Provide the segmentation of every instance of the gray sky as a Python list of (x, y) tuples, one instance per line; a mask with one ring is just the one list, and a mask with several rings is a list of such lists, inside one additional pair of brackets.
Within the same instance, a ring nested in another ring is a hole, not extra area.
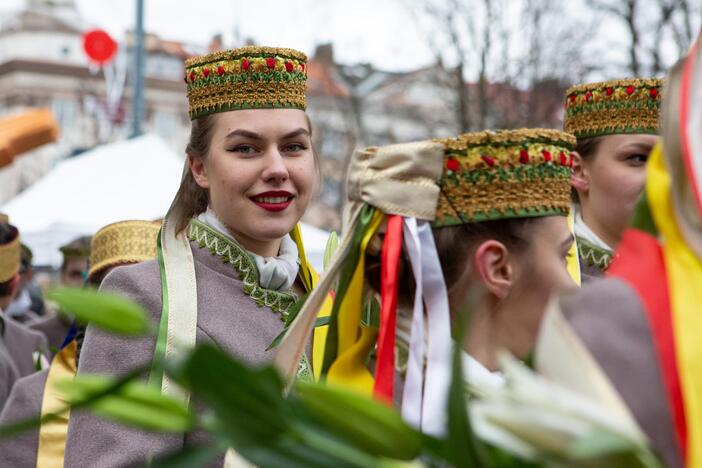
[[(417, 34), (415, 22), (400, 0), (188, 0), (145, 0), (145, 27), (147, 31), (156, 33), (162, 37), (205, 45), (218, 32), (222, 33), (229, 44), (234, 36), (234, 28), (238, 26), (241, 39), (252, 37), (261, 45), (290, 46), (313, 54), (315, 45), (324, 42), (333, 42), (336, 56), (346, 63), (369, 61), (386, 69), (412, 69), (432, 61), (432, 53)], [(79, 10), (88, 21), (119, 37), (125, 29), (133, 27), (135, 20), (135, 0), (76, 0)], [(24, 0), (3, 0), (3, 10), (20, 7)]]
[[(379, 68), (398, 71), (416, 69), (434, 61), (433, 52), (426, 42), (426, 32), (420, 30), (408, 7), (412, 0), (145, 0), (145, 29), (162, 37), (205, 46), (216, 33), (224, 34), (225, 44), (240, 43), (246, 38), (253, 38), (257, 44), (293, 47), (312, 54), (316, 45), (325, 42), (333, 42), (337, 60), (346, 63), (370, 62)], [(601, 13), (591, 11), (584, 7), (585, 0), (563, 0), (560, 4), (571, 19), (593, 18), (599, 26), (594, 43), (589, 44), (588, 49), (597, 62), (625, 65), (627, 59), (628, 37), (621, 23)], [(80, 12), (89, 23), (107, 30), (118, 39), (135, 24), (135, 0), (75, 0)], [(597, 73), (590, 78), (615, 78), (623, 72), (616, 68)], [(25, 0), (2, 0), (2, 10), (20, 7)], [(517, 9), (522, 0), (511, 0)], [(234, 42), (236, 33), (239, 40)]]

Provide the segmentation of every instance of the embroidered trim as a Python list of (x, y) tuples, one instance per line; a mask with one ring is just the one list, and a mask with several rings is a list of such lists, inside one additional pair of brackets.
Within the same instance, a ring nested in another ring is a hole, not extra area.
[(567, 133), (545, 129), (524, 129), (493, 132), (489, 131), (467, 134), (451, 139), (438, 140), (446, 146), (443, 174), (440, 183), (441, 191), (434, 226), (440, 227), (491, 220), (568, 214), (570, 204), (570, 180), (575, 138)]
[[(17, 234), (13, 240), (6, 244), (0, 246), (0, 282), (6, 282), (13, 278), (20, 268), (20, 251), (21, 253), (19, 234)], [(13, 228), (17, 233), (16, 228)]]
[(612, 252), (595, 245), (579, 237), (577, 239), (578, 252), (581, 259), (585, 260), (586, 264), (591, 267), (596, 267), (603, 271), (607, 269), (612, 260), (613, 256)]
[(225, 236), (200, 221), (194, 219), (190, 222), (188, 236), (190, 240), (198, 243), (201, 248), (206, 248), (214, 255), (221, 257), (225, 263), (232, 264), (244, 285), (244, 292), (252, 298), (259, 307), (267, 307), (279, 314), (284, 321), (287, 316), (288, 311), (297, 300), (296, 294), (289, 292), (281, 292), (262, 288), (259, 284), (258, 272), (253, 260), (243, 248)]
[(216, 52), (186, 61), (185, 80), (189, 105), (189, 114), (192, 119), (213, 113), (239, 109), (276, 108), (287, 108), (306, 109), (307, 56), (292, 49), (261, 47), (244, 47), (238, 49)]
[(89, 278), (109, 266), (127, 263), (134, 263), (156, 258), (157, 238), (161, 224), (154, 222), (133, 220), (135, 221), (124, 221), (111, 224), (102, 228), (93, 236), (90, 255), (90, 268), (88, 274)]
[(658, 132), (662, 82), (660, 79), (635, 79), (617, 80), (579, 85), (572, 87), (566, 91), (564, 129), (579, 138), (593, 137), (611, 134), (638, 133), (654, 134)]

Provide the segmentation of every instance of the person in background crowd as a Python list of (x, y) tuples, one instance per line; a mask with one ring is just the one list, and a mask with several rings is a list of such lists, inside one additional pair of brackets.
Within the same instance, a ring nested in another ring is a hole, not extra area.
[(91, 236), (82, 236), (59, 248), (63, 256), (63, 261), (60, 270), (60, 285), (68, 287), (82, 287), (87, 273), (88, 262), (90, 254)]
[[(60, 285), (66, 287), (82, 287), (88, 272), (88, 266), (91, 253), (91, 246), (92, 238), (88, 236), (82, 236), (59, 248), (63, 255), (63, 261), (60, 270)], [(67, 316), (51, 310), (43, 317), (31, 321), (26, 324), (31, 328), (41, 332), (48, 338), (50, 347), (54, 350), (58, 350), (66, 337), (71, 327), (71, 319)]]
[[(69, 340), (52, 362), (50, 368), (22, 378), (15, 383), (6, 405), (0, 414), (0, 425), (6, 425), (42, 415), (50, 408), (65, 406), (66, 402), (60, 399), (57, 392), (49, 390), (56, 380), (75, 374), (84, 335), (84, 327), (77, 327), (74, 339)], [(135, 220), (114, 223), (100, 229), (92, 239), (91, 246), (90, 267), (86, 284), (91, 287), (98, 287), (104, 277), (117, 266), (128, 265), (155, 258), (157, 238), (160, 227), (159, 223)], [(15, 467), (51, 466), (62, 466), (69, 415), (65, 414), (61, 417), (45, 423), (39, 427), (22, 433), (10, 439), (0, 439), (0, 453), (5, 464)]]
[(611, 261), (613, 253), (630, 219), (645, 182), (645, 167), (648, 156), (656, 142), (659, 129), (659, 111), (661, 96), (661, 80), (652, 78), (636, 78), (577, 85), (566, 91), (564, 130), (577, 136), (577, 145), (574, 161), (572, 182), (576, 204), (575, 228), (583, 282), (601, 276)]
[(45, 310), (44, 303), (41, 290), (33, 280), (33, 276), (32, 261), (33, 255), (29, 247), (22, 243), (20, 244), (21, 252), (20, 281), (18, 292), (15, 298), (5, 312), (10, 317), (20, 322), (24, 323), (37, 319), (44, 314)]
[(44, 354), (48, 348), (46, 339), (43, 334), (31, 330), (19, 323), (6, 317), (3, 311), (12, 301), (17, 291), (20, 280), (19, 272), (20, 268), (20, 241), (19, 232), (16, 227), (6, 223), (0, 223), (0, 345), (1, 351), (0, 356), (9, 356), (10, 360), (5, 369), (7, 380), (3, 381), (1, 385), (8, 385), (13, 379), (34, 373), (41, 364)]

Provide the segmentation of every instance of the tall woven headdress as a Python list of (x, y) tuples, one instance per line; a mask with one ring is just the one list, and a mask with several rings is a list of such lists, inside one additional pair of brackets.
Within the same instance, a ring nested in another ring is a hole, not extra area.
[(306, 106), (307, 57), (304, 53), (288, 48), (248, 46), (212, 53), (187, 60), (185, 66), (185, 79), (189, 104), (189, 114), (192, 119), (219, 112), (246, 109), (275, 108), (289, 108), (305, 110)]
[[(334, 288), (335, 298), (327, 327), (318, 327), (314, 332), (313, 364), (328, 381), (351, 387), (386, 400), (393, 400), (395, 332), (398, 295), (398, 270), (401, 251), (406, 250), (414, 279), (415, 290), (407, 376), (403, 396), (402, 413), (406, 420), (430, 434), (440, 434), (444, 429), (447, 392), (450, 378), (451, 330), (448, 295), (431, 228), (502, 218), (567, 214), (569, 203), (570, 154), (575, 138), (561, 132), (540, 130), (470, 133), (456, 138), (369, 148), (358, 151), (352, 157), (347, 175), (348, 220), (336, 255), (317, 288), (311, 294), (279, 347), (275, 362), (285, 376), (294, 375), (298, 357), (305, 347), (319, 310), (329, 290)], [(362, 323), (365, 250), (378, 230), (384, 230), (381, 252), (380, 317), (378, 330)], [(366, 356), (377, 343), (378, 349), (374, 376), (365, 366)]]
[(157, 240), (161, 224), (157, 222), (134, 220), (129, 220), (110, 224), (100, 229), (92, 238), (90, 256), (89, 279), (109, 267), (140, 262), (151, 259), (156, 258)]
[(633, 79), (614, 80), (573, 86), (566, 91), (564, 130), (573, 134), (578, 138), (584, 138), (615, 134), (657, 134), (660, 126), (659, 120), (662, 80), (654, 78), (631, 78)]
[(0, 246), (0, 283), (4, 283), (12, 279), (19, 272), (20, 268), (21, 249), (20, 244), (20, 238), (18, 230), (13, 225), (6, 224), (14, 234), (11, 240)]

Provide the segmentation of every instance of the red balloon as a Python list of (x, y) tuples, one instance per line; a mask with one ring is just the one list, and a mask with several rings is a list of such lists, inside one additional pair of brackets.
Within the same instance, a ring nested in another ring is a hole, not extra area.
[(101, 65), (112, 60), (117, 50), (117, 43), (112, 39), (108, 33), (103, 30), (96, 29), (84, 33), (83, 38), (83, 46), (86, 53), (91, 60)]

